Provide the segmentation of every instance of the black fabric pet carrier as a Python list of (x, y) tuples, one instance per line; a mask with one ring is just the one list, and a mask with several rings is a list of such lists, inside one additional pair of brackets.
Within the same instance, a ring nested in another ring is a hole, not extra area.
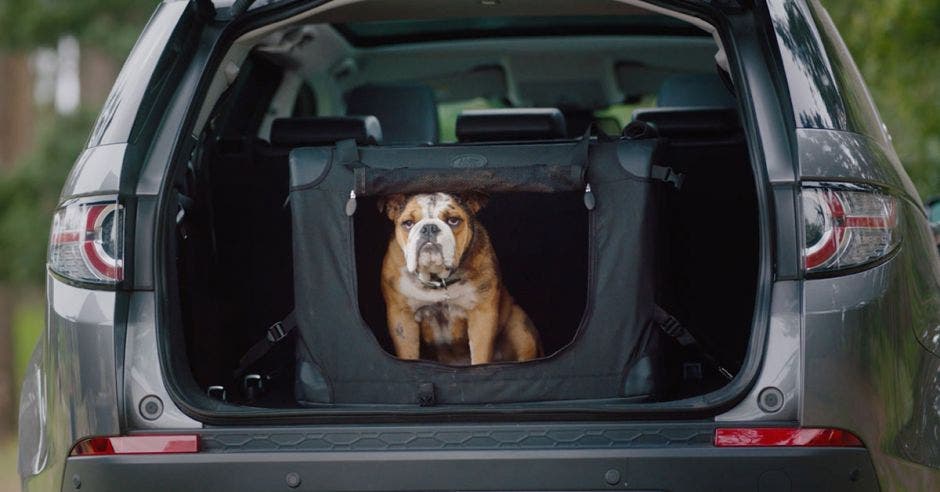
[[(295, 397), (302, 404), (481, 404), (583, 399), (648, 398), (656, 391), (660, 330), (654, 327), (654, 189), (668, 173), (655, 164), (658, 139), (599, 141), (584, 138), (576, 141), (400, 147), (358, 146), (354, 140), (343, 140), (334, 146), (294, 149), (290, 155), (295, 287), (295, 315), (298, 335)], [(589, 208), (586, 307), (573, 340), (561, 349), (534, 361), (455, 367), (427, 361), (403, 361), (384, 351), (360, 313), (354, 240), (357, 199), (394, 193), (461, 192), (469, 189), (493, 194), (522, 192), (535, 193), (584, 192), (585, 207)]]

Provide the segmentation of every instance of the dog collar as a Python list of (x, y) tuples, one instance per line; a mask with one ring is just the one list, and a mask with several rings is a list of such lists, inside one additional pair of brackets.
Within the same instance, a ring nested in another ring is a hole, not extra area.
[(418, 277), (418, 279), (425, 287), (433, 289), (445, 289), (451, 285), (458, 283), (461, 279), (458, 277), (451, 276), (445, 279), (436, 278), (438, 280), (426, 281)]

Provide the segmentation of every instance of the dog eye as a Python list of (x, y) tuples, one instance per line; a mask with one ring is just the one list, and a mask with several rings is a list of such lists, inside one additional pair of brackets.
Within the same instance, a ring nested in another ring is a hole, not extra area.
[(446, 221), (448, 225), (453, 227), (459, 225), (462, 221), (460, 218), (456, 217), (449, 217)]
[(401, 223), (401, 226), (405, 228), (405, 229), (409, 229), (414, 225), (414, 221), (410, 220), (406, 220)]

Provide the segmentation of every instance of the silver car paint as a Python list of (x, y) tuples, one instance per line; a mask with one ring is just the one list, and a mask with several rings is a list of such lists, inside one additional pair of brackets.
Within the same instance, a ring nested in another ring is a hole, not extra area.
[[(184, 429), (201, 428), (202, 424), (185, 415), (175, 404), (166, 390), (157, 352), (157, 331), (154, 295), (153, 291), (131, 293), (128, 311), (127, 338), (125, 354), (125, 414), (127, 425), (134, 429)], [(164, 409), (157, 419), (148, 419), (143, 416), (140, 410), (141, 401), (147, 397), (159, 397)]]
[[(743, 402), (731, 410), (716, 417), (717, 422), (799, 421), (801, 370), (801, 344), (802, 346), (800, 308), (800, 281), (781, 281), (774, 284), (771, 308), (772, 312), (769, 333), (760, 374), (756, 382)], [(771, 388), (775, 388), (784, 394), (784, 402), (779, 410), (765, 411), (758, 402), (761, 392)]]
[(883, 187), (899, 197), (898, 228), (902, 241), (894, 256), (878, 266), (852, 274), (806, 280), (803, 284), (803, 365), (801, 423), (806, 426), (843, 428), (858, 434), (869, 449), (881, 481), (888, 488), (931, 490), (940, 478), (940, 360), (936, 356), (940, 339), (940, 264), (921, 202), (894, 149), (861, 78), (825, 11), (816, 0), (771, 0), (767, 4), (789, 85), (802, 180), (819, 181), (849, 181)]
[(89, 194), (115, 194), (119, 191), (120, 180), (127, 144), (122, 143), (88, 148), (81, 153), (70, 172), (61, 192), (61, 200), (74, 196)]
[(50, 276), (47, 281), (47, 322), (33, 361), (27, 371), (36, 381), (27, 388), (36, 392), (24, 397), (35, 401), (36, 420), (46, 425), (32, 429), (35, 435), (21, 437), (25, 442), (20, 445), (21, 462), (34, 465), (20, 471), (23, 476), (23, 490), (51, 490), (53, 482), (61, 476), (66, 458), (75, 442), (85, 437), (120, 434), (120, 413), (121, 403), (118, 399), (114, 332), (116, 299), (115, 292), (89, 290), (71, 286)]

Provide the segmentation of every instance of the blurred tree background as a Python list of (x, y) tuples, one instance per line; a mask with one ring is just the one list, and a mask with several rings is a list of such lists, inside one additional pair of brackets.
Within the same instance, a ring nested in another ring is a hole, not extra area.
[[(94, 117), (106, 97), (122, 63), (157, 2), (153, 0), (0, 0), (0, 179), (0, 462), (4, 461), (3, 437), (14, 433), (15, 389), (41, 327), (42, 286), (47, 237), (53, 211), (62, 182), (86, 141)], [(924, 197), (940, 193), (940, 28), (940, 0), (823, 0), (863, 73), (903, 161)], [(0, 476), (10, 471), (0, 464)]]

